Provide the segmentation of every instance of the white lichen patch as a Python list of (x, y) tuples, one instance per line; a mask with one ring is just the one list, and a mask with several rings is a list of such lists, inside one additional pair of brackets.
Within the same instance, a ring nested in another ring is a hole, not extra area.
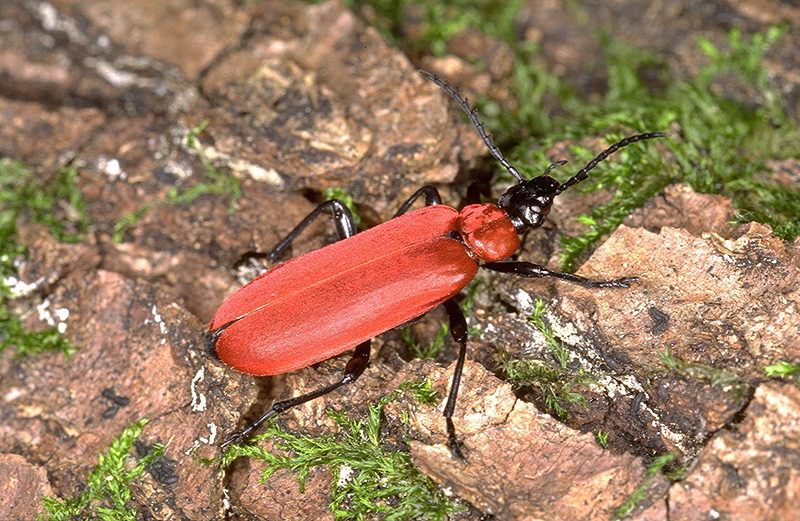
[(127, 174), (121, 167), (119, 160), (115, 158), (107, 158), (101, 155), (97, 160), (96, 165), (97, 169), (102, 172), (105, 173), (109, 180), (112, 181), (124, 180), (127, 178)]
[(346, 464), (342, 464), (339, 468), (339, 478), (338, 476), (337, 487), (341, 488), (348, 484), (352, 479), (354, 473), (354, 469), (350, 465)]
[(260, 182), (268, 184), (276, 188), (284, 188), (285, 184), (283, 179), (274, 168), (265, 168), (256, 164), (220, 151), (214, 147), (202, 144), (200, 140), (195, 137), (196, 145), (196, 149), (189, 149), (189, 151), (199, 155), (215, 165), (220, 165)]
[(209, 437), (200, 437), (199, 440), (204, 443), (212, 445), (216, 442), (217, 431), (217, 427), (215, 423), (208, 423), (207, 426), (209, 430)]
[(77, 43), (87, 45), (89, 41), (85, 31), (80, 28), (77, 22), (73, 19), (60, 13), (55, 7), (48, 3), (44, 2), (38, 3), (36, 13), (44, 28), (49, 31), (66, 33), (70, 40)]
[(534, 300), (530, 294), (526, 291), (520, 288), (513, 296), (514, 299), (518, 306), (518, 308), (522, 314), (529, 314), (533, 312), (534, 306)]
[(586, 340), (577, 329), (572, 322), (566, 321), (563, 316), (557, 314), (552, 311), (557, 304), (556, 300), (552, 300), (548, 305), (545, 312), (546, 321), (549, 323), (555, 337), (560, 339), (564, 342), (571, 345), (576, 345), (587, 342)]
[(162, 345), (166, 344), (167, 339), (166, 338), (168, 331), (166, 324), (163, 320), (161, 316), (158, 312), (155, 304), (153, 304), (151, 310), (154, 322), (158, 325), (161, 333), (165, 338), (161, 338), (160, 344)]
[(1, 282), (10, 290), (12, 298), (17, 298), (24, 297), (32, 293), (44, 279), (44, 277), (42, 277), (32, 283), (29, 284), (22, 281), (13, 276), (8, 276)]
[(200, 369), (192, 380), (191, 385), (191, 393), (192, 399), (191, 408), (193, 412), (200, 412), (205, 411), (207, 407), (205, 394), (198, 391), (197, 388), (198, 383), (204, 380), (204, 368), (200, 368)]
[(214, 423), (207, 423), (207, 427), (209, 430), (209, 436), (200, 436), (199, 438), (195, 439), (191, 447), (184, 451), (184, 455), (189, 455), (198, 449), (201, 443), (203, 444), (212, 445), (216, 442), (218, 429), (217, 425)]
[(66, 333), (67, 325), (66, 321), (69, 316), (69, 310), (66, 308), (50, 309), (50, 302), (48, 299), (37, 305), (37, 311), (39, 320), (48, 324), (50, 326), (55, 327), (60, 334)]

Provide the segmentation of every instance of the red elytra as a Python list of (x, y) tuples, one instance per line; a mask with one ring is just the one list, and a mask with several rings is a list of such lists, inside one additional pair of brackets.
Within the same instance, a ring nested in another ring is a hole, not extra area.
[[(493, 204), (467, 205), (461, 212), (444, 205), (428, 206), (398, 217), (348, 238), (288, 261), (266, 272), (236, 292), (221, 305), (208, 329), (215, 330), (234, 320), (216, 339), (216, 353), (221, 360), (241, 372), (256, 375), (273, 375), (305, 367), (347, 351), (366, 340), (419, 317), (456, 294), (474, 278), (478, 268), (477, 260), (492, 262), (507, 258), (517, 250), (520, 241), (507, 213)], [(454, 232), (463, 237), (464, 243), (449, 236)]]

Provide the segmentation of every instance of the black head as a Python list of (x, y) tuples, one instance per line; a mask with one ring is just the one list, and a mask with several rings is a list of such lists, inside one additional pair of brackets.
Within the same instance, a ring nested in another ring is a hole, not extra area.
[(555, 197), (565, 190), (586, 179), (590, 170), (619, 149), (637, 141), (669, 136), (662, 132), (645, 133), (634, 135), (617, 142), (602, 152), (562, 185), (547, 174), (555, 167), (563, 165), (567, 161), (560, 161), (549, 166), (543, 174), (530, 180), (523, 180), (517, 169), (507, 161), (499, 149), (495, 146), (491, 135), (487, 133), (485, 127), (478, 119), (476, 111), (469, 106), (467, 99), (462, 97), (458, 89), (453, 87), (447, 82), (430, 73), (420, 71), (423, 76), (440, 86), (457, 101), (470, 118), (493, 157), (512, 175), (520, 182), (510, 188), (498, 201), (498, 206), (508, 213), (518, 233), (523, 233), (526, 229), (541, 226), (549, 212)]
[(503, 208), (509, 215), (519, 234), (529, 228), (534, 228), (541, 225), (550, 211), (554, 198), (565, 190), (588, 178), (589, 171), (619, 149), (637, 141), (669, 136), (665, 133), (657, 132), (634, 135), (626, 138), (609, 147), (588, 163), (566, 182), (561, 184), (547, 174), (555, 167), (564, 165), (567, 161), (561, 161), (551, 164), (542, 175), (530, 180), (520, 180), (518, 184), (510, 188), (498, 201), (498, 206)]
[(507, 212), (519, 234), (527, 229), (541, 226), (550, 211), (555, 196), (559, 194), (561, 185), (558, 181), (547, 175), (542, 175), (529, 180), (524, 180), (509, 188), (498, 200), (497, 205)]

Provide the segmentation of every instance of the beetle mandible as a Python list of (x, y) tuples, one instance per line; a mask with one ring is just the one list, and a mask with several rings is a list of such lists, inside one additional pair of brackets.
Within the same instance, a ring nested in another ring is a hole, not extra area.
[[(562, 185), (548, 174), (566, 161), (552, 163), (542, 175), (526, 181), (504, 157), (466, 99), (446, 81), (422, 70), (421, 75), (437, 84), (453, 97), (468, 115), (492, 155), (518, 182), (493, 204), (471, 204), (459, 211), (443, 204), (435, 186), (425, 186), (413, 194), (390, 220), (358, 234), (350, 210), (338, 199), (323, 202), (268, 253), (260, 255), (273, 263), (305, 228), (323, 212), (330, 211), (340, 240), (274, 267), (248, 283), (223, 302), (211, 322), (204, 338), (208, 351), (238, 371), (255, 375), (274, 375), (305, 367), (356, 348), (338, 381), (306, 394), (274, 403), (270, 410), (221, 445), (243, 441), (268, 419), (288, 409), (324, 395), (356, 380), (369, 364), (371, 338), (416, 319), (441, 304), (448, 313), (451, 335), (460, 347), (444, 412), (449, 448), (454, 458), (465, 460), (452, 420), (467, 348), (467, 322), (453, 297), (472, 280), (479, 268), (529, 277), (551, 277), (592, 288), (626, 288), (636, 277), (607, 280), (595, 280), (551, 270), (534, 263), (505, 260), (519, 249), (519, 234), (542, 225), (556, 196), (587, 178), (590, 170), (617, 150), (637, 141), (668, 136), (660, 131), (629, 136), (607, 148)], [(425, 207), (407, 212), (417, 199), (424, 198)]]

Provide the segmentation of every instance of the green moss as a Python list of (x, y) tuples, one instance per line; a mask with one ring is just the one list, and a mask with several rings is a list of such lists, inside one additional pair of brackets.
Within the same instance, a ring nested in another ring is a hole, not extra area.
[(531, 360), (513, 359), (504, 349), (499, 348), (502, 369), (505, 377), (515, 390), (528, 388), (536, 390), (540, 394), (547, 412), (563, 421), (569, 420), (568, 405), (573, 404), (585, 406), (586, 400), (583, 395), (572, 390), (576, 385), (588, 382), (592, 380), (584, 375), (576, 375), (553, 366), (542, 360)]
[(556, 358), (561, 369), (566, 371), (569, 360), (569, 353), (563, 344), (556, 339), (552, 329), (546, 322), (544, 316), (546, 309), (544, 302), (538, 298), (534, 303), (532, 314), (527, 319), (534, 324), (544, 337), (546, 345)]
[[(434, 483), (414, 466), (407, 452), (385, 449), (381, 444), (381, 419), (383, 407), (403, 390), (409, 391), (425, 403), (430, 403), (435, 397), (428, 382), (420, 384), (407, 383), (369, 408), (365, 418), (352, 419), (341, 413), (327, 412), (339, 424), (340, 433), (316, 437), (284, 431), (271, 421), (263, 434), (255, 438), (253, 445), (232, 445), (223, 456), (223, 465), (227, 465), (239, 457), (251, 457), (261, 461), (267, 466), (261, 477), (264, 482), (278, 469), (287, 469), (296, 473), (300, 491), (304, 491), (305, 482), (311, 470), (320, 467), (328, 468), (333, 491), (330, 506), (336, 520), (362, 520), (372, 515), (379, 515), (381, 519), (397, 521), (410, 520), (446, 520), (451, 513), (459, 510)], [(256, 442), (266, 438), (274, 438), (282, 454), (275, 454), (256, 446)]]
[(585, 407), (587, 402), (584, 395), (573, 390), (577, 386), (586, 385), (595, 381), (596, 377), (585, 374), (582, 370), (574, 371), (569, 368), (569, 353), (564, 345), (555, 338), (552, 329), (546, 321), (544, 315), (546, 308), (540, 299), (534, 303), (533, 313), (529, 318), (543, 336), (545, 344), (553, 355), (553, 362), (539, 359), (514, 359), (502, 348), (498, 348), (501, 361), (501, 367), (507, 380), (515, 390), (529, 388), (535, 390), (541, 397), (548, 412), (562, 421), (568, 420), (568, 405), (575, 404)]
[(616, 520), (622, 519), (630, 515), (634, 510), (647, 496), (647, 491), (655, 478), (662, 470), (666, 465), (674, 460), (676, 456), (672, 453), (667, 453), (653, 459), (645, 472), (645, 478), (643, 483), (634, 491), (626, 502), (615, 511), (614, 516)]
[(91, 471), (84, 490), (78, 495), (65, 498), (45, 497), (43, 501), (50, 521), (102, 520), (107, 521), (134, 521), (138, 514), (127, 506), (132, 498), (131, 491), (128, 485), (141, 477), (148, 464), (163, 454), (165, 448), (161, 445), (137, 461), (130, 471), (126, 462), (133, 459), (132, 448), (147, 420), (141, 420), (125, 429), (122, 433), (111, 445), (107, 451), (99, 456), (97, 466)]
[(439, 323), (439, 330), (432, 340), (425, 342), (418, 341), (408, 327), (400, 331), (400, 338), (408, 347), (411, 354), (414, 358), (435, 358), (441, 352), (445, 345), (445, 340), (449, 333), (449, 325), (445, 322)]
[(75, 182), (77, 171), (70, 167), (62, 168), (50, 177), (41, 178), (19, 162), (7, 159), (0, 159), (0, 250), (4, 256), (19, 249), (15, 242), (17, 217), (24, 212), (32, 222), (44, 224), (55, 238), (62, 242), (79, 242), (89, 225), (89, 221), (85, 211), (85, 202)]
[(427, 405), (433, 405), (437, 403), (438, 399), (437, 392), (431, 388), (431, 380), (427, 379), (422, 382), (406, 382), (400, 385), (400, 390), (407, 390), (411, 392), (413, 397), (422, 404)]
[(604, 449), (608, 448), (609, 444), (608, 445), (608, 440), (609, 432), (607, 432), (600, 430), (595, 435), (598, 442)]
[(764, 369), (766, 375), (773, 378), (792, 377), (797, 376), (797, 381), (800, 382), (800, 364), (794, 364), (784, 361), (780, 361), (775, 364), (767, 366)]
[(712, 367), (707, 365), (696, 363), (689, 363), (676, 359), (667, 348), (664, 352), (660, 354), (660, 359), (669, 370), (675, 373), (686, 377), (693, 380), (705, 381), (731, 392), (733, 397), (738, 400), (744, 398), (751, 387), (737, 373)]
[[(509, 43), (517, 42), (516, 25), (516, 16), (519, 10), (524, 4), (524, 0), (513, 0), (506, 2), (497, 2), (490, 0), (435, 0), (431, 1), (415, 0), (345, 0), (345, 4), (363, 16), (375, 27), (394, 45), (416, 53), (429, 52), (441, 56), (446, 54), (450, 40), (458, 33), (468, 28), (475, 29), (499, 38)], [(415, 39), (410, 41), (404, 31), (411, 22), (418, 25)]]
[(85, 212), (85, 203), (75, 183), (76, 170), (69, 168), (61, 169), (50, 178), (41, 179), (22, 164), (4, 158), (0, 162), (0, 298), (4, 302), (0, 312), (0, 353), (10, 346), (16, 346), (16, 355), (20, 357), (54, 350), (63, 352), (68, 356), (77, 349), (54, 328), (39, 332), (27, 331), (21, 324), (18, 317), (6, 305), (7, 300), (19, 297), (9, 285), (13, 283), (17, 272), (15, 263), (25, 252), (25, 248), (17, 242), (17, 220), (23, 216), (31, 222), (45, 224), (51, 235), (61, 242), (78, 242), (90, 224)]
[(78, 348), (74, 345), (58, 331), (56, 327), (50, 328), (44, 331), (29, 331), (23, 327), (18, 317), (4, 306), (0, 310), (0, 354), (9, 346), (16, 347), (15, 356), (20, 357), (40, 354), (50, 351), (59, 351), (69, 358)]

